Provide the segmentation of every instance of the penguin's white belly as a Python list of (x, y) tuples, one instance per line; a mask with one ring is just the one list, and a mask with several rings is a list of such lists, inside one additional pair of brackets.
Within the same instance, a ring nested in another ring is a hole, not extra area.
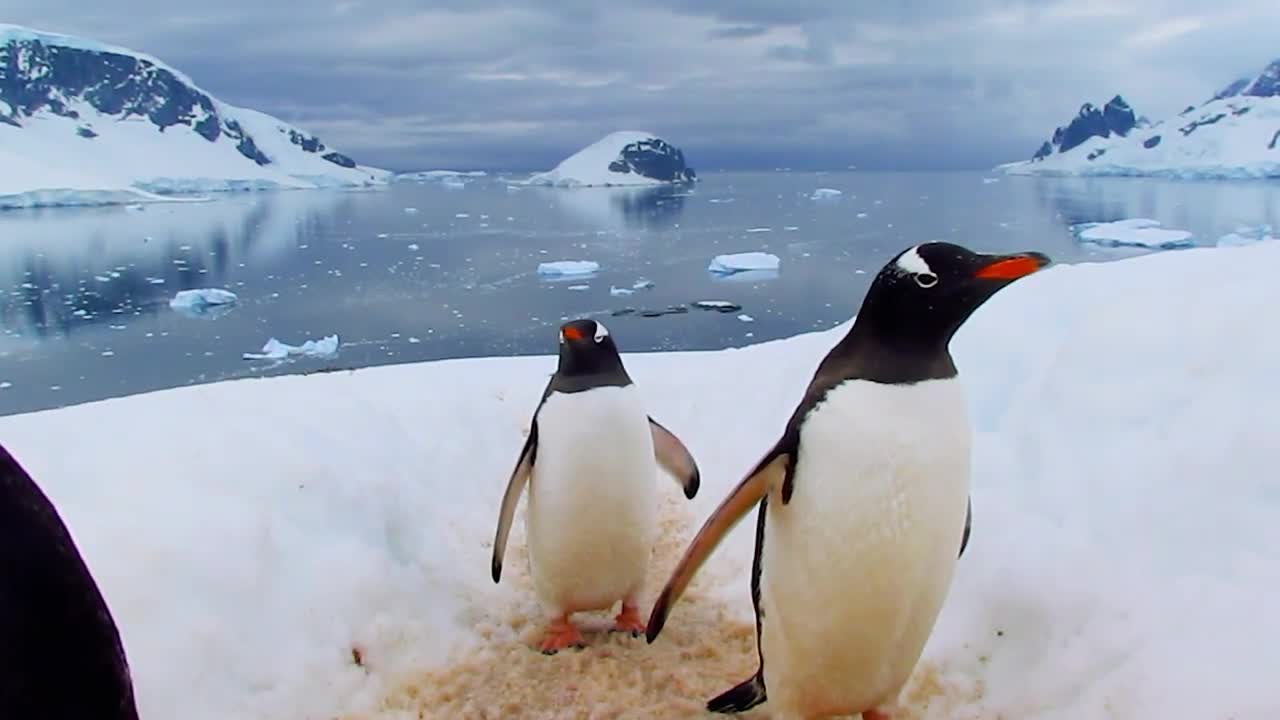
[(894, 702), (917, 662), (949, 588), (962, 536), (969, 490), (970, 434), (962, 389), (956, 379), (899, 385), (849, 381), (832, 390), (802, 425), (794, 495), (785, 507), (778, 492), (770, 496), (763, 553), (761, 588), (764, 677), (770, 704), (777, 711), (805, 718), (857, 713)]
[(606, 609), (637, 592), (643, 583), (655, 540), (657, 503), (655, 451), (647, 417), (634, 386), (597, 388), (575, 393), (554, 393), (538, 412), (538, 448), (531, 479), (526, 512), (531, 572), (538, 596), (551, 614)]

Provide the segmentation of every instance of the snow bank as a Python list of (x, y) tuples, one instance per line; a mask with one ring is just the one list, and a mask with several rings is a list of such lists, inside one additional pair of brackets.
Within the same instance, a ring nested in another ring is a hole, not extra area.
[(592, 275), (599, 270), (599, 264), (593, 261), (571, 260), (563, 260), (540, 263), (537, 270), (539, 275), (551, 277), (576, 276)]
[(709, 272), (720, 274), (730, 274), (739, 272), (760, 271), (778, 272), (780, 265), (780, 259), (775, 255), (763, 252), (744, 252), (746, 253), (723, 254), (713, 258), (708, 267)]
[(1155, 249), (1175, 249), (1192, 247), (1194, 243), (1192, 233), (1184, 230), (1175, 230), (1160, 228), (1161, 223), (1155, 220), (1144, 218), (1136, 218), (1102, 223), (1085, 223), (1074, 226), (1073, 229), (1079, 241), (1111, 247), (1139, 247)]
[[(699, 574), (656, 644), (603, 634), (608, 616), (588, 616), (590, 649), (546, 657), (530, 649), (542, 622), (526, 570), (522, 510), (510, 541), (509, 574), (495, 587), (488, 574), (497, 505), (554, 356), (447, 361), (197, 386), (0, 419), (0, 438), (58, 504), (115, 614), (134, 670), (142, 717), (193, 720), (308, 718), (387, 720), (554, 715), (571, 706), (604, 717), (686, 717), (755, 667), (748, 575), (754, 524), (742, 522)], [(1228, 718), (1266, 720), (1280, 716), (1274, 669), (1280, 662), (1280, 618), (1272, 597), (1280, 582), (1280, 495), (1275, 491), (1280, 405), (1258, 400), (1276, 395), (1280, 334), (1259, 331), (1258, 310), (1280, 304), (1272, 269), (1280, 262), (1280, 242), (1233, 248), (1199, 248), (1098, 264), (1053, 267), (998, 294), (958, 334), (953, 345), (975, 425), (974, 532), (937, 628), (905, 697), (901, 720)], [(837, 329), (739, 349), (627, 355), (626, 363), (653, 415), (684, 438), (703, 468), (703, 489), (687, 502), (670, 479), (655, 479), (663, 519), (644, 610), (698, 525), (778, 435), (820, 357), (843, 332)], [(173, 418), (199, 416), (199, 433)]]

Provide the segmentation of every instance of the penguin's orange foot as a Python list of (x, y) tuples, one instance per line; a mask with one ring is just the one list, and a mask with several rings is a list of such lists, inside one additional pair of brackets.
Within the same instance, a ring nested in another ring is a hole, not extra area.
[(616, 632), (630, 632), (634, 637), (638, 637), (646, 631), (647, 624), (640, 616), (636, 607), (625, 602), (624, 601), (620, 613), (616, 616), (614, 630)]
[(572, 647), (580, 648), (585, 647), (585, 642), (576, 627), (569, 621), (567, 615), (552, 620), (549, 624), (540, 646), (541, 652), (549, 655), (554, 654), (561, 650)]
[(892, 720), (892, 715), (890, 712), (878, 709), (872, 709), (862, 713), (862, 720)]

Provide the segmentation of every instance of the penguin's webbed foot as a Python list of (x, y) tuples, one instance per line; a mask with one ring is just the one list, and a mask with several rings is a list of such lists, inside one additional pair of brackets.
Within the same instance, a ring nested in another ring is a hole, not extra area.
[(580, 649), (585, 647), (585, 642), (577, 628), (571, 623), (566, 615), (555, 619), (550, 622), (540, 646), (542, 654), (552, 655), (564, 649), (572, 647)]
[(613, 629), (616, 632), (627, 632), (631, 633), (633, 637), (640, 637), (646, 630), (647, 624), (641, 617), (636, 607), (624, 601), (621, 610), (615, 619), (615, 625)]
[(886, 710), (878, 709), (874, 709), (862, 712), (862, 720), (892, 720), (892, 713)]

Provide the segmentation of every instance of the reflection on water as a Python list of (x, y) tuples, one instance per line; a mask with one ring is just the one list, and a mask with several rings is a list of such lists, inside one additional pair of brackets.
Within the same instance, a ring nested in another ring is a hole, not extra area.
[(100, 324), (118, 323), (121, 317), (168, 311), (167, 301), (179, 290), (230, 284), (237, 268), (283, 259), (306, 238), (315, 234), (352, 202), (349, 194), (321, 191), (256, 194), (207, 203), (74, 209), (14, 210), (0, 215), (0, 288), (12, 288), (0, 298), (0, 324), (8, 330), (37, 336), (64, 335)]
[[(984, 183), (982, 173), (710, 173), (694, 188), (515, 188), (500, 177), (398, 184), (374, 191), (323, 190), (220, 195), (210, 202), (151, 206), (11, 211), (0, 213), (0, 415), (170, 387), (242, 377), (456, 357), (555, 353), (557, 325), (571, 316), (605, 317), (624, 352), (736, 346), (833, 326), (851, 316), (879, 266), (903, 247), (926, 240), (951, 240), (983, 251), (1042, 250), (1059, 262), (1118, 259), (1142, 252), (1084, 246), (1072, 239), (1070, 224), (1149, 216), (1208, 245), (1240, 224), (1280, 226), (1280, 187), (1273, 183), (1201, 183), (1123, 179), (1006, 178)], [(342, 338), (338, 355), (275, 364), (242, 359), (273, 338), (292, 345), (335, 334)], [(238, 294), (236, 305), (196, 317), (168, 307), (176, 291), (221, 286)], [(706, 271), (716, 254), (765, 251), (780, 257), (780, 270), (719, 276)], [(594, 275), (544, 283), (535, 272), (539, 262), (588, 259), (600, 265)], [(699, 301), (720, 301), (735, 312), (688, 312)], [(840, 197), (818, 203), (809, 197), (818, 186), (840, 189)]]

